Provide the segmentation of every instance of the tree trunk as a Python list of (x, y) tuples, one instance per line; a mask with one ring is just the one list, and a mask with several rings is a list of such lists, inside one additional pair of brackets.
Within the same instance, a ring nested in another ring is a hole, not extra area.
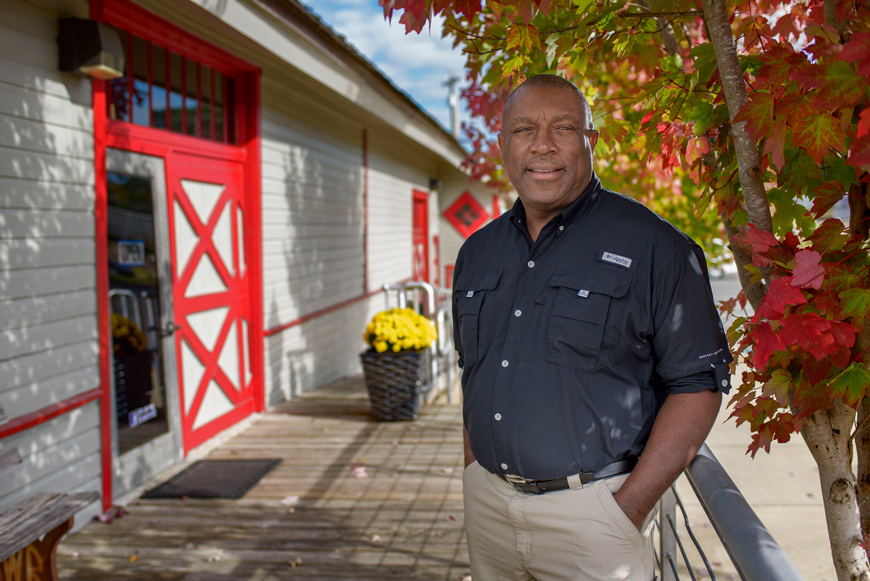
[(770, 207), (762, 179), (761, 162), (757, 144), (753, 141), (745, 127), (745, 122), (734, 123), (734, 119), (742, 105), (748, 100), (745, 83), (738, 59), (734, 40), (730, 25), (728, 9), (724, 0), (702, 0), (705, 21), (716, 56), (718, 68), (730, 117), (732, 121), (731, 132), (737, 158), (739, 179), (750, 221), (756, 228), (770, 232), (772, 228)]
[(756, 311), (766, 293), (764, 286), (761, 281), (753, 283), (751, 281), (751, 274), (743, 267), (752, 264), (751, 256), (745, 252), (734, 242), (734, 238), (739, 232), (730, 219), (723, 213), (720, 216), (729, 240), (729, 247), (734, 257), (741, 286), (749, 302)]
[[(860, 513), (861, 527), (864, 535), (870, 535), (870, 398), (866, 397), (859, 403), (857, 419), (858, 427), (854, 436), (857, 462), (857, 499)], [(867, 183), (852, 184), (848, 193), (848, 199), (850, 210), (850, 234), (860, 236), (865, 240), (869, 238), (868, 225), (870, 225), (870, 208), (867, 196)], [(864, 324), (865, 333), (858, 335), (853, 351), (854, 355), (870, 370), (870, 317), (865, 317)]]
[(852, 470), (851, 430), (855, 420), (855, 411), (841, 403), (835, 403), (832, 409), (818, 411), (804, 420), (802, 433), (819, 468), (821, 486), (828, 530), (834, 564), (839, 581), (870, 581), (870, 566), (866, 553), (859, 543), (863, 540), (856, 498), (856, 485)]
[[(860, 402), (857, 413), (858, 428), (854, 436), (857, 462), (857, 476), (856, 491), (860, 517), (861, 530), (863, 535), (870, 535), (870, 398), (864, 397)], [(870, 338), (864, 340), (865, 343), (870, 342)]]

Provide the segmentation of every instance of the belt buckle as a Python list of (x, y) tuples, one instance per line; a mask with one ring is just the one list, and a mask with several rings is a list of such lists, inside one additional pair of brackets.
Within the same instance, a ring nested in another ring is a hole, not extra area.
[(505, 480), (512, 484), (527, 485), (534, 483), (535, 481), (524, 478), (515, 475), (508, 474), (504, 475)]

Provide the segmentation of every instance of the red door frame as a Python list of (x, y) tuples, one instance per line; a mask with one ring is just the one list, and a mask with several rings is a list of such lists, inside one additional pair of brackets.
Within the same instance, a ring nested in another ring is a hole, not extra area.
[(424, 266), (422, 279), (426, 282), (430, 282), (429, 245), (428, 203), (429, 193), (417, 190), (413, 190), (413, 208), (412, 247), (413, 251), (412, 260), (412, 267), (415, 271), (411, 275), (417, 279), (416, 264), (417, 245), (422, 242), (424, 246), (423, 256)]
[[(250, 292), (249, 353), (254, 399), (252, 412), (265, 410), (263, 375), (263, 355), (262, 296), (258, 289), (262, 288), (260, 165), (261, 138), (260, 129), (260, 69), (191, 34), (167, 21), (125, 0), (90, 0), (90, 17), (159, 44), (181, 55), (198, 61), (236, 79), (238, 147), (108, 119), (106, 82), (93, 81), (93, 103), (95, 162), (95, 219), (98, 308), (100, 377), (101, 391), (102, 496), (104, 510), (112, 504), (112, 459), (111, 410), (108, 405), (111, 400), (111, 365), (109, 329), (107, 221), (106, 148), (111, 147), (165, 158), (172, 151), (239, 161), (243, 164), (243, 195), (248, 211), (243, 213), (244, 240)], [(229, 424), (221, 419), (215, 421), (215, 434), (242, 418), (234, 416)]]

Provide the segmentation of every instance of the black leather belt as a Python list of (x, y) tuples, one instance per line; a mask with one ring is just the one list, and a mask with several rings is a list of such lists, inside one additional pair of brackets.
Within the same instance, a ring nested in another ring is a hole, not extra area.
[[(517, 476), (499, 474), (500, 477), (510, 483), (516, 490), (528, 494), (541, 494), (553, 491), (568, 489), (570, 485), (567, 477), (551, 480), (529, 480)], [(630, 472), (636, 466), (638, 459), (635, 455), (609, 464), (594, 472), (584, 472), (579, 474), (580, 482), (584, 484), (597, 480)]]

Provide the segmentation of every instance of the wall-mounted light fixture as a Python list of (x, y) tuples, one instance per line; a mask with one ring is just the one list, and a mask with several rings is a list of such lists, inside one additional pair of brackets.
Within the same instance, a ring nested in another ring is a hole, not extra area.
[(429, 189), (433, 191), (439, 191), (442, 187), (442, 182), (440, 179), (436, 178), (430, 178), (429, 182)]
[(58, 39), (59, 57), (59, 69), (64, 72), (79, 74), (102, 80), (121, 78), (124, 73), (124, 51), (121, 33), (117, 30), (97, 21), (72, 18), (64, 18), (59, 21), (59, 35)]

